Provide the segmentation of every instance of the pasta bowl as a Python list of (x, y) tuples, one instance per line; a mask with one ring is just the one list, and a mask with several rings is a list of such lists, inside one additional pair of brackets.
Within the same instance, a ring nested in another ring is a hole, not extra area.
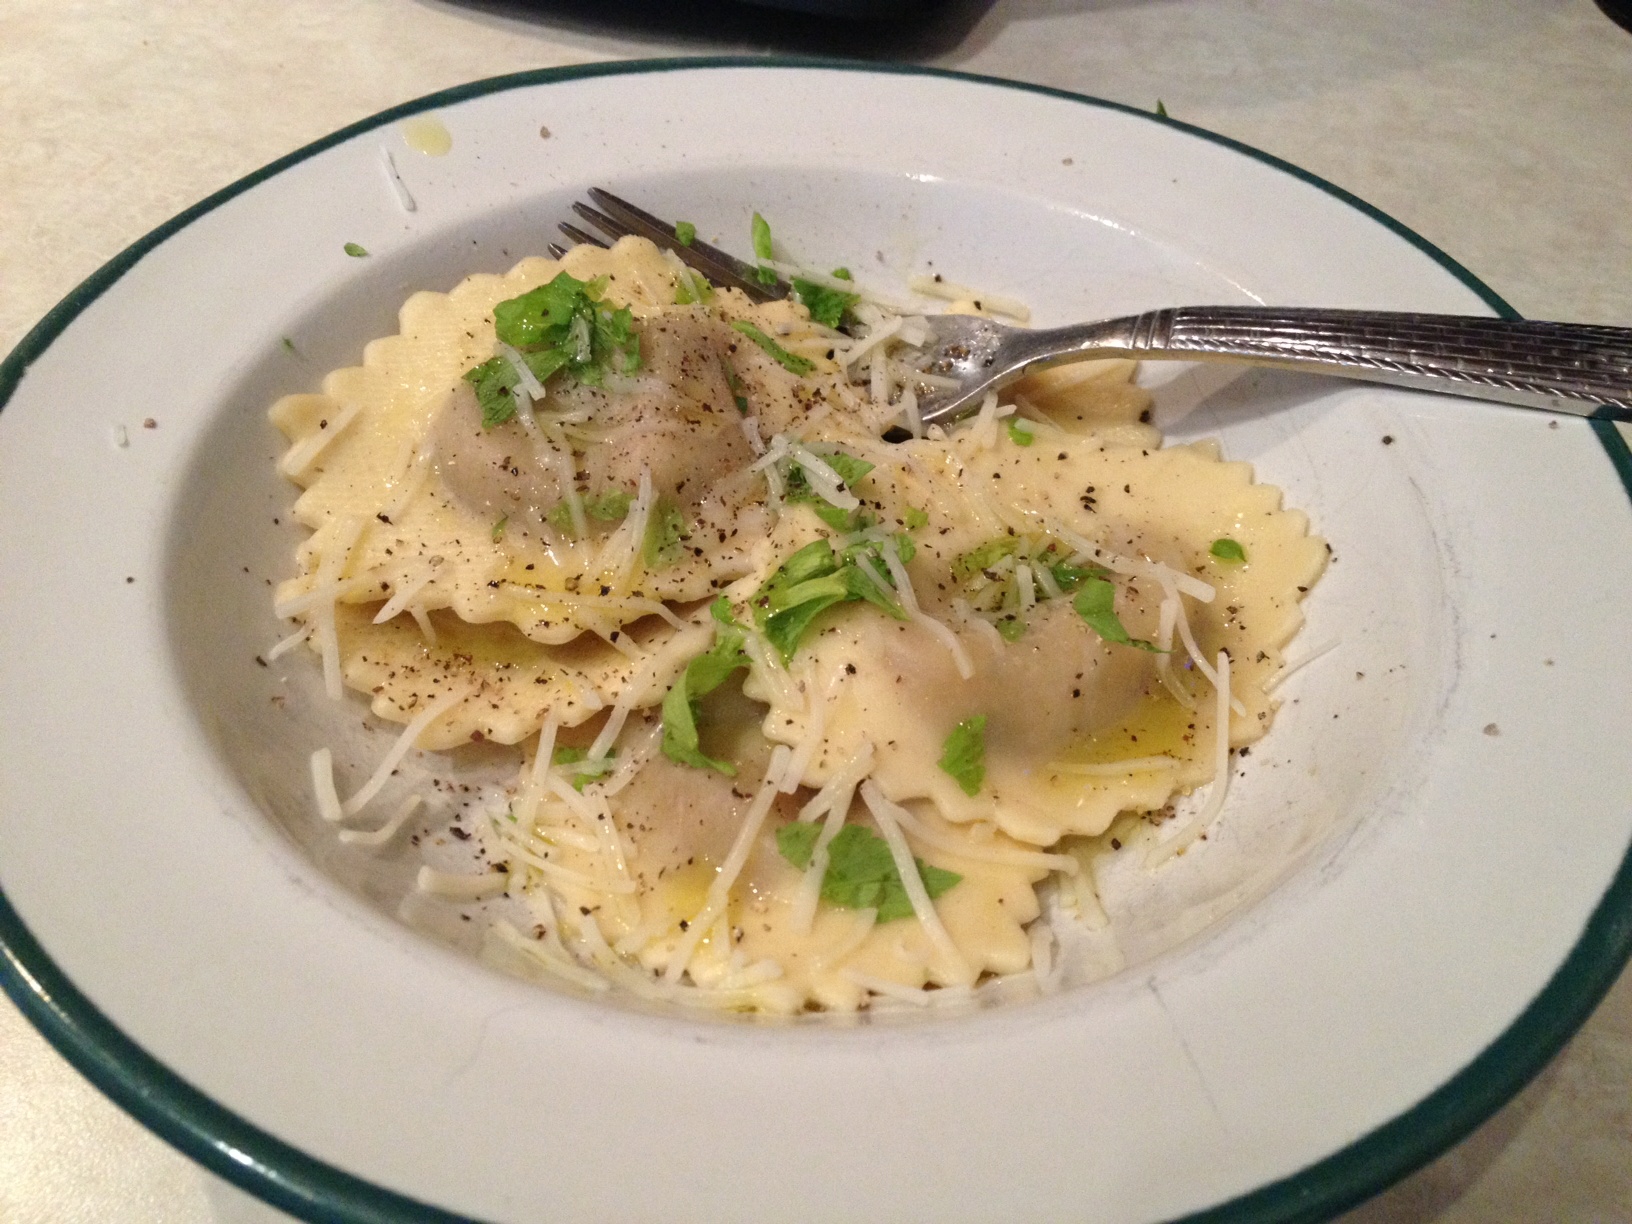
[[(132, 248), (63, 303), (7, 361), (0, 384), (0, 534), (8, 543), (0, 610), (16, 643), (0, 662), (11, 744), (0, 763), (0, 931), (6, 989), (75, 1065), (150, 1127), (240, 1185), (306, 1218), (906, 1218), (1307, 1219), (1339, 1210), (1447, 1146), (1520, 1087), (1582, 1019), (1627, 959), (1632, 765), (1617, 744), (1632, 692), (1616, 611), (1632, 599), (1632, 575), (1604, 561), (1632, 548), (1626, 443), (1610, 427), (1287, 375), (1178, 370), (1151, 388), (1168, 439), (1213, 438), (1307, 512), (1335, 552), (1292, 655), (1336, 643), (1284, 682), (1276, 728), (1250, 755), (1206, 850), (1153, 874), (1129, 859), (1100, 880), (1115, 939), (1070, 948), (1062, 990), (994, 992), (943, 1014), (755, 1023), (619, 1004), (495, 972), (473, 956), (472, 922), (414, 901), (412, 854), (343, 847), (313, 812), (307, 757), (319, 743), (362, 771), (391, 737), (353, 706), (324, 703), (312, 667), (264, 655), (282, 633), (269, 598), (298, 541), (265, 409), (390, 332), (404, 297), (536, 254), (583, 185), (600, 182), (729, 242), (757, 209), (805, 252), (891, 284), (929, 268), (1027, 300), (1042, 323), (1207, 299), (1472, 313), (1506, 308), (1448, 258), (1333, 187), (1203, 132), (1081, 98), (948, 74), (795, 63), (681, 61), (565, 70), (483, 82), (377, 115), (208, 199)], [(90, 368), (120, 370), (119, 395), (88, 391)], [(479, 749), (459, 762), (470, 778), (507, 766)], [(737, 119), (748, 111), (779, 136), (773, 155)], [(452, 138), (445, 155), (421, 152), (431, 118)], [(863, 129), (828, 101), (838, 95), (875, 118)], [(955, 134), (924, 116), (963, 115)]]

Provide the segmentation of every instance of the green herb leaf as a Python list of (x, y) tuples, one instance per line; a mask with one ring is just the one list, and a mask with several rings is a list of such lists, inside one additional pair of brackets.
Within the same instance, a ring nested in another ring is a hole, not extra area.
[(844, 593), (816, 597), (767, 617), (763, 628), (766, 638), (777, 649), (784, 661), (790, 659), (798, 645), (817, 618), (830, 607), (848, 601)]
[(695, 224), (681, 220), (675, 226), (674, 232), (676, 241), (683, 246), (690, 247), (695, 240), (697, 231)]
[(776, 837), (778, 848), (783, 857), (794, 866), (802, 870), (808, 867), (822, 828), (818, 822), (795, 821), (777, 830)]
[(585, 500), (584, 504), (586, 513), (589, 517), (602, 522), (613, 522), (620, 521), (626, 517), (633, 498), (630, 492), (619, 490), (611, 490)]
[(854, 277), (849, 269), (841, 266), (833, 270), (831, 274), (835, 279), (840, 279), (848, 281), (853, 281)]
[(298, 351), (292, 339), (288, 337), (282, 337), (282, 346), (291, 354), (299, 356)]
[(1103, 577), (1107, 572), (1103, 568), (1092, 565), (1081, 567), (1073, 565), (1066, 561), (1060, 561), (1049, 566), (1050, 573), (1064, 594), (1073, 591), (1088, 577)]
[(835, 531), (846, 534), (863, 530), (871, 526), (875, 520), (871, 513), (861, 509), (846, 511), (823, 501), (815, 501), (811, 509), (822, 522)]
[[(611, 309), (598, 300), (604, 281), (582, 282), (565, 273), (521, 296), (498, 303), (494, 310), (496, 338), (515, 349), (536, 378), (542, 382), (563, 370), (584, 384), (599, 385), (608, 371), (627, 374), (640, 366), (638, 335), (633, 331), (633, 315), (626, 309)], [(492, 391), (482, 399), (483, 384), (471, 375), (480, 375), (485, 382), (503, 381), (505, 390), (515, 386), (519, 377), (512, 367), (506, 375), (494, 363), (509, 367), (507, 359), (497, 356), (464, 376), (475, 384), (484, 408), (484, 428), (508, 420), (515, 410), (501, 407)]]
[(495, 523), (491, 531), (491, 538), (493, 543), (498, 543), (503, 540), (508, 519), (508, 515), (503, 515)]
[(786, 369), (798, 376), (809, 374), (815, 368), (813, 362), (806, 358), (790, 353), (759, 328), (743, 320), (732, 323), (732, 328), (752, 340), (768, 354)]
[(915, 530), (928, 525), (929, 518), (926, 511), (916, 507), (907, 507), (904, 512), (903, 519), (904, 524), (908, 530)]
[(1007, 432), (1010, 440), (1016, 445), (1024, 447), (1029, 447), (1035, 442), (1035, 436), (1030, 425), (1020, 418), (1011, 416), (1006, 421)]
[(1244, 563), (1247, 559), (1243, 546), (1233, 539), (1225, 537), (1215, 540), (1210, 547), (1210, 555), (1225, 561), (1239, 563)]
[[(877, 922), (888, 922), (912, 916), (913, 909), (887, 843), (870, 829), (854, 824), (843, 827), (828, 846), (829, 862), (822, 882), (821, 899), (844, 908), (877, 908)], [(959, 874), (930, 866), (915, 858), (914, 863), (929, 899), (937, 899), (962, 879)], [(793, 863), (789, 850), (797, 853), (806, 837), (811, 842), (803, 857), (807, 866), (816, 839), (806, 834), (793, 834), (791, 846), (784, 846), (778, 833), (779, 850)]]
[(1156, 103), (1155, 113), (1159, 117), (1165, 118), (1169, 115), (1162, 100), (1158, 99)]
[(1016, 616), (1007, 616), (998, 620), (995, 626), (999, 634), (1005, 641), (1012, 642), (1016, 641), (1023, 636), (1028, 626), (1025, 621)]
[(756, 607), (762, 605), (773, 610), (786, 606), (784, 592), (812, 579), (834, 573), (838, 567), (838, 561), (829, 540), (823, 538), (814, 541), (791, 554), (759, 590), (752, 601)]
[(516, 402), (512, 392), (519, 382), (519, 376), (510, 362), (502, 357), (494, 357), (465, 373), (463, 379), (473, 385), (482, 414), (483, 429), (492, 428), (511, 419), (516, 414)]
[[(802, 466), (794, 463), (788, 470), (785, 482), (784, 499), (790, 503), (813, 503), (818, 516), (837, 531), (848, 532), (865, 529), (873, 520), (873, 515), (861, 510), (846, 511), (834, 506), (814, 491)], [(833, 469), (845, 486), (851, 489), (873, 469), (874, 465), (840, 450), (835, 450), (830, 453), (818, 453), (818, 457)]]
[(1073, 601), (1073, 607), (1085, 622), (1106, 641), (1130, 646), (1156, 653), (1164, 653), (1151, 642), (1131, 637), (1114, 612), (1115, 587), (1112, 582), (1103, 577), (1091, 576), (1084, 580)]
[(1011, 536), (1000, 536), (956, 557), (951, 564), (952, 575), (961, 581), (967, 581), (981, 574), (1003, 558), (1017, 553), (1020, 545), (1018, 538)]
[(910, 619), (888, 583), (887, 568), (877, 560), (876, 547), (868, 547), (864, 556), (871, 553), (873, 560), (869, 563), (872, 571), (883, 577), (885, 584), (882, 588), (877, 581), (863, 573), (858, 563), (851, 563), (840, 569), (838, 576), (848, 588), (851, 600), (859, 600), (871, 603), (895, 619), (902, 620)]
[(564, 500), (557, 503), (547, 511), (545, 517), (547, 522), (557, 530), (565, 534), (571, 535), (573, 530), (572, 518), (569, 503)]
[(832, 289), (803, 278), (794, 278), (791, 285), (794, 297), (805, 306), (814, 321), (830, 328), (839, 328), (847, 312), (860, 301), (860, 295)]
[(343, 250), (346, 255), (356, 258), (368, 257), (369, 253), (364, 247), (354, 242), (348, 242), (343, 245)]
[(720, 360), (726, 381), (739, 414), (746, 416), (749, 411), (749, 402), (744, 394), (745, 386), (730, 360), (722, 355)]
[(985, 773), (985, 740), (986, 715), (978, 715), (959, 723), (945, 741), (939, 767), (952, 777), (966, 794), (972, 796), (978, 793), (983, 784)]
[(693, 269), (684, 268), (677, 275), (675, 303), (679, 305), (698, 303), (706, 303), (712, 300), (714, 290), (706, 278)]
[(735, 619), (732, 613), (729, 599), (724, 595), (720, 595), (710, 604), (710, 613), (712, 618), (716, 623), (743, 633), (747, 632)]
[(751, 226), (751, 236), (752, 246), (755, 256), (763, 261), (773, 259), (773, 246), (770, 225), (757, 211), (752, 215)]
[(643, 543), (643, 557), (648, 568), (656, 570), (670, 567), (679, 560), (683, 551), (682, 543), (688, 534), (684, 516), (677, 506), (665, 496), (658, 499), (652, 509)]
[(587, 294), (587, 284), (563, 272), (549, 282), (515, 298), (499, 302), (494, 309), (495, 332), (500, 340), (522, 352), (547, 345), (555, 345), (565, 341), (574, 319), (589, 312), (594, 307)]
[(884, 590), (858, 568), (856, 557), (878, 546), (866, 543), (847, 551), (843, 558), (835, 554), (830, 541), (824, 538), (812, 542), (791, 555), (756, 593), (750, 602), (758, 625), (785, 660), (790, 658), (803, 636), (821, 613), (838, 604), (857, 601), (871, 602), (895, 618), (906, 619), (906, 614), (887, 586)]
[(700, 751), (696, 702), (719, 687), (739, 668), (748, 668), (750, 660), (744, 649), (745, 631), (730, 618), (729, 604), (722, 597), (710, 608), (716, 622), (714, 644), (709, 651), (693, 659), (665, 697), (662, 707), (662, 751), (670, 760), (693, 767), (714, 769), (729, 776), (735, 776), (735, 767), (729, 762), (709, 757)]
[(557, 746), (552, 753), (551, 760), (552, 765), (578, 765), (579, 768), (569, 771), (573, 788), (581, 792), (588, 783), (606, 776), (614, 769), (615, 748), (604, 757), (588, 761), (586, 749), (568, 746)]

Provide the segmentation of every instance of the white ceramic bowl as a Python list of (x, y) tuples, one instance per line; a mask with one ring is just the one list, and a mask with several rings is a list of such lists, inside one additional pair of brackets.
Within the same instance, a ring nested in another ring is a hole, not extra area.
[[(1174, 437), (1215, 436), (1310, 514), (1337, 554), (1310, 603), (1303, 646), (1340, 645), (1286, 684), (1287, 708), (1247, 766), (1208, 850), (1154, 877), (1126, 873), (1108, 885), (1127, 970), (1054, 996), (899, 1025), (734, 1023), (612, 1007), (499, 975), (474, 962), (460, 924), (403, 908), (412, 856), (343, 853), (309, 812), (306, 754), (336, 740), (364, 767), (382, 733), (322, 703), (307, 659), (255, 660), (279, 636), (266, 585), (286, 573), (295, 540), (264, 409), (391, 330), (402, 298), (539, 251), (582, 188), (600, 183), (738, 246), (754, 208), (811, 259), (849, 263), (885, 285), (925, 266), (1029, 300), (1042, 323), (1208, 300), (1482, 312), (1505, 307), (1453, 262), (1361, 203), (1295, 169), (1183, 125), (1057, 92), (947, 74), (794, 63), (673, 61), (552, 71), (479, 83), (397, 108), (299, 152), (200, 204), (123, 254), (51, 313), (0, 369), (1, 710), (9, 735), (0, 763), (0, 981), (61, 1051), (143, 1122), (236, 1182), (309, 1219), (1011, 1219), (1308, 1219), (1340, 1209), (1448, 1145), (1518, 1089), (1584, 1017), (1627, 959), (1632, 898), (1632, 658), (1624, 648), (1632, 588), (1632, 461), (1609, 426), (1282, 374), (1171, 371), (1156, 377), (1160, 421)], [(444, 158), (412, 151), (398, 121), (434, 111), (454, 139)], [(413, 211), (387, 178), (380, 149), (390, 149)]]

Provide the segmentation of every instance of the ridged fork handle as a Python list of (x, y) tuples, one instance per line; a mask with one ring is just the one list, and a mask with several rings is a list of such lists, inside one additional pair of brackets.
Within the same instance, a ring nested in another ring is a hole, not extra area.
[(1632, 419), (1632, 330), (1601, 326), (1390, 312), (1260, 307), (1205, 306), (1167, 309), (1099, 323), (1027, 333), (1027, 342), (1041, 363), (1076, 356), (1240, 360), (1586, 415), (1605, 405), (1618, 419)]

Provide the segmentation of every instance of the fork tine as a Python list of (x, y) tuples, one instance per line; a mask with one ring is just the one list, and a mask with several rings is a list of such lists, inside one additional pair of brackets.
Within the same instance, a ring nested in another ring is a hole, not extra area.
[(575, 243), (592, 245), (597, 247), (606, 248), (607, 244), (601, 239), (569, 223), (560, 223), (558, 227), (564, 235)]
[(689, 266), (704, 274), (710, 281), (739, 289), (757, 303), (775, 300), (789, 293), (789, 286), (779, 278), (771, 286), (758, 281), (758, 268), (695, 238), (690, 245), (681, 245), (675, 235), (675, 226), (599, 187), (589, 188), (589, 194), (610, 219), (623, 226), (625, 230), (647, 238), (658, 245), (673, 252)]
[(573, 212), (615, 241), (631, 232), (629, 228), (610, 216), (596, 210), (581, 202), (575, 202), (572, 206)]
[(567, 249), (558, 243), (550, 243), (547, 248), (550, 255), (554, 258), (558, 260), (564, 257), (567, 253)]

